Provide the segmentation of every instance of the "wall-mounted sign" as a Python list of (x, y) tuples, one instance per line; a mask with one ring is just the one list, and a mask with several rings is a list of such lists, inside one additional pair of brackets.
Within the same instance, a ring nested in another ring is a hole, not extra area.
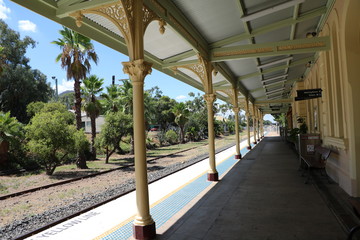
[(295, 97), (295, 101), (306, 100), (316, 98), (322, 97), (322, 89), (318, 88), (319, 89), (311, 89), (301, 90), (297, 90), (297, 97)]

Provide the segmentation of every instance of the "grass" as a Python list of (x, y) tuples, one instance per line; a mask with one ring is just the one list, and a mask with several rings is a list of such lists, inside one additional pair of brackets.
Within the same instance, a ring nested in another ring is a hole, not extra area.
[[(134, 155), (113, 155), (108, 164), (105, 164), (104, 158), (93, 161), (87, 161), (88, 169), (78, 169), (75, 164), (68, 164), (57, 167), (53, 175), (54, 176), (47, 177), (44, 175), (44, 171), (33, 172), (22, 175), (16, 175), (1, 177), (0, 190), (0, 195), (4, 195), (8, 194), (35, 186), (53, 183), (59, 180), (64, 180), (87, 175), (119, 167), (134, 162)], [(183, 144), (170, 145), (147, 151), (147, 155), (149, 159), (156, 157), (166, 156), (184, 150), (196, 147), (199, 147), (197, 152), (202, 153), (207, 152), (207, 140), (204, 140), (196, 142), (190, 142)], [(230, 135), (215, 139), (215, 146), (217, 149), (232, 143), (235, 144), (235, 135)], [(65, 194), (57, 197), (64, 198), (68, 195), (72, 195), (74, 193), (63, 193)]]
[[(103, 171), (115, 168), (131, 163), (133, 163), (134, 159), (131, 155), (125, 157), (119, 158), (115, 157), (111, 157), (106, 165), (104, 160), (87, 161), (87, 165), (89, 169), (80, 170), (73, 164), (64, 165), (57, 167), (54, 173), (56, 175), (57, 172), (58, 174), (62, 173), (80, 171), (82, 171), (84, 174)], [(157, 157), (166, 156), (184, 150), (196, 147), (203, 146), (209, 142), (206, 139), (201, 141), (195, 142), (188, 142), (184, 144), (179, 144), (161, 147), (147, 151), (147, 157)], [(225, 136), (216, 139), (216, 147), (221, 147), (236, 141), (235, 140), (235, 135), (228, 135), (230, 136)], [(123, 150), (129, 150), (132, 144), (121, 142), (121, 146)], [(106, 156), (98, 154), (98, 157), (104, 157)], [(241, 134), (244, 135), (245, 133)]]

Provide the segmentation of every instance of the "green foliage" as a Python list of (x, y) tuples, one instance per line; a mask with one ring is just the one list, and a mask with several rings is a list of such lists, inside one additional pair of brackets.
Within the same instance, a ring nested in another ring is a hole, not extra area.
[(264, 125), (268, 126), (274, 124), (269, 120), (264, 120), (263, 123)]
[(66, 110), (67, 109), (69, 110), (74, 108), (75, 96), (73, 91), (69, 92), (60, 94), (59, 97), (58, 101), (66, 106)]
[(10, 116), (10, 112), (5, 113), (0, 112), (0, 165), (4, 168), (10, 168), (20, 161), (24, 155), (23, 146), (22, 148), (22, 143), (24, 136), (24, 132), (23, 125), (16, 120), (16, 118)]
[(235, 131), (235, 121), (233, 120), (227, 120), (225, 123), (227, 127), (229, 132), (232, 133), (236, 132)]
[(38, 113), (52, 113), (59, 112), (63, 114), (63, 118), (66, 122), (68, 124), (74, 124), (74, 114), (70, 112), (67, 110), (65, 105), (59, 102), (52, 102), (48, 103), (38, 102), (31, 102), (27, 107), (27, 111), (28, 115), (32, 117), (36, 115)]
[[(61, 37), (56, 41), (51, 42), (57, 45), (61, 48), (61, 53), (57, 56), (56, 61), (61, 61), (61, 67), (66, 70), (67, 74), (67, 79), (69, 80), (74, 79), (75, 110), (76, 122), (76, 126), (77, 130), (80, 130), (82, 126), (81, 113), (81, 100), (80, 80), (85, 79), (87, 75), (91, 69), (91, 61), (97, 64), (98, 58), (93, 45), (90, 38), (88, 38), (70, 29), (63, 27), (63, 29), (59, 31)], [(77, 163), (78, 168), (87, 168), (85, 159), (81, 158), (81, 154), (79, 153), (79, 157)]]
[(117, 85), (112, 85), (108, 87), (106, 87), (107, 93), (104, 93), (100, 96), (104, 99), (100, 101), (102, 102), (104, 113), (115, 112), (119, 111), (120, 107), (121, 109), (120, 96), (120, 87)]
[(157, 134), (157, 138), (159, 142), (160, 147), (164, 145), (166, 141), (165, 134), (165, 132), (163, 131), (159, 131)]
[(199, 139), (198, 132), (195, 127), (190, 127), (187, 129), (186, 136), (188, 140), (189, 138), (189, 141), (195, 141)]
[(24, 135), (23, 129), (23, 125), (17, 121), (16, 117), (11, 117), (9, 112), (6, 113), (0, 112), (0, 141), (7, 141), (11, 143), (18, 143), (18, 140), (22, 138)]
[(29, 60), (26, 56), (26, 49), (29, 47), (35, 47), (35, 41), (29, 37), (21, 39), (19, 33), (9, 28), (7, 24), (0, 19), (0, 45), (3, 47), (1, 57), (3, 71), (0, 80), (0, 111), (6, 112), (10, 111), (11, 116), (16, 117), (20, 122), (27, 123), (30, 119), (26, 112), (26, 107), (30, 102), (39, 101), (47, 102), (53, 94), (53, 91), (50, 86), (46, 81), (46, 76), (38, 70), (33, 70), (29, 65)]
[(222, 121), (218, 120), (214, 120), (214, 131), (216, 136), (220, 136), (223, 132), (223, 126), (222, 128), (223, 124)]
[(165, 138), (167, 142), (171, 144), (175, 144), (178, 143), (178, 134), (173, 130), (168, 130), (165, 134)]
[(106, 162), (108, 162), (110, 156), (117, 150), (120, 152), (122, 152), (120, 145), (122, 138), (128, 135), (132, 132), (132, 117), (128, 114), (121, 112), (117, 112), (113, 113), (108, 113), (105, 118), (105, 123), (102, 128), (101, 134), (97, 137), (96, 142), (96, 147), (103, 149), (106, 155)]
[[(151, 94), (149, 98), (151, 99), (148, 105), (152, 105), (152, 113), (153, 113), (149, 119), (150, 122), (155, 124), (159, 124), (161, 129), (161, 130), (165, 131), (167, 129), (174, 123), (175, 117), (174, 112), (173, 114), (172, 109), (176, 103), (177, 102), (173, 99), (172, 99), (167, 96), (161, 96), (161, 94), (159, 91), (155, 91), (155, 94)], [(150, 93), (152, 93), (151, 90)]]
[(37, 113), (38, 113), (44, 108), (45, 104), (44, 102), (39, 102), (39, 101), (37, 102), (32, 102), (27, 105), (27, 110), (26, 108), (27, 115), (31, 118)]
[(76, 149), (78, 154), (80, 154), (86, 159), (90, 159), (91, 157), (91, 153), (89, 152), (90, 146), (90, 144), (82, 128), (81, 130), (74, 131), (75, 149)]
[(104, 81), (104, 79), (100, 79), (95, 75), (91, 75), (91, 76), (85, 79), (84, 79), (83, 83), (84, 85), (81, 89), (82, 94), (84, 98), (83, 108), (85, 111), (88, 117), (90, 117), (91, 123), (91, 148), (92, 158), (96, 160), (95, 136), (96, 138), (96, 119), (100, 114), (102, 107), (96, 96), (97, 95), (103, 90), (102, 86)]
[(273, 114), (274, 120), (275, 121), (280, 125), (278, 126), (282, 126), (285, 127), (286, 125), (286, 117), (285, 113), (280, 113), (282, 114)]
[(28, 140), (27, 146), (30, 152), (36, 159), (40, 165), (44, 167), (47, 175), (52, 175), (56, 167), (62, 164), (66, 159), (69, 153), (74, 153), (80, 150), (83, 145), (81, 141), (79, 143), (81, 133), (77, 132), (75, 126), (67, 124), (67, 117), (61, 111), (55, 111), (51, 112), (42, 112), (38, 113), (32, 118), (30, 123), (26, 128), (26, 136)]
[(174, 112), (175, 118), (175, 122), (180, 128), (180, 142), (183, 143), (184, 143), (184, 136), (185, 138), (184, 132), (185, 124), (188, 122), (189, 118), (190, 112), (185, 104), (186, 103), (181, 102), (180, 103), (176, 103), (172, 109), (173, 114)]

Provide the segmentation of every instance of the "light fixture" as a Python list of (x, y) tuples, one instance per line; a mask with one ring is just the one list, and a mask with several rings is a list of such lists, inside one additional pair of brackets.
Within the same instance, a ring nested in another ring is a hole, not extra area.
[(304, 2), (306, 0), (291, 0), (293, 1), (286, 2), (267, 9), (262, 10), (246, 16), (240, 18), (245, 22), (250, 21), (267, 15), (285, 9), (296, 5)]
[(280, 78), (284, 78), (288, 76), (288, 74), (284, 74), (284, 75), (277, 76), (272, 78), (262, 80), (263, 83), (267, 82)]
[(306, 34), (306, 38), (311, 38), (316, 36), (317, 35), (316, 32), (309, 32)]
[(291, 60), (294, 58), (292, 57), (289, 57), (282, 59), (271, 62), (261, 65), (257, 66), (258, 69), (264, 68), (270, 66), (280, 63), (285, 62), (289, 60)]

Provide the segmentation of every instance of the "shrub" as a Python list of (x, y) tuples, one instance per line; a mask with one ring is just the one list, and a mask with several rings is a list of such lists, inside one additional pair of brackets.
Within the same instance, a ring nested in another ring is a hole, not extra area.
[(27, 146), (30, 152), (41, 166), (44, 167), (47, 175), (52, 175), (56, 167), (62, 164), (67, 158), (70, 153), (75, 153), (79, 150), (84, 148), (86, 139), (85, 134), (81, 131), (77, 131), (74, 125), (69, 125), (67, 122), (67, 115), (57, 111), (51, 112), (41, 112), (37, 114), (32, 118), (30, 123), (26, 128), (26, 136), (28, 140)]
[(14, 167), (14, 163), (18, 161), (22, 158), (23, 154), (22, 142), (24, 135), (23, 125), (17, 121), (16, 117), (11, 117), (9, 112), (6, 113), (0, 112), (0, 166), (5, 168), (9, 168)]
[(178, 141), (178, 134), (173, 130), (168, 130), (165, 134), (165, 138), (168, 143), (173, 144), (177, 143)]
[(163, 131), (159, 131), (157, 134), (157, 138), (159, 142), (159, 145), (162, 146), (163, 146), (166, 141), (165, 132)]
[(222, 121), (216, 120), (214, 122), (214, 128), (215, 136), (219, 136), (223, 133), (223, 129), (222, 125), (223, 127)]
[(105, 163), (108, 163), (110, 157), (117, 149), (121, 154), (123, 151), (120, 145), (122, 138), (128, 135), (132, 132), (132, 119), (131, 115), (121, 112), (117, 112), (113, 113), (111, 112), (106, 115), (105, 119), (105, 123), (102, 128), (101, 134), (97, 137), (96, 142), (97, 147), (102, 149), (106, 155)]

